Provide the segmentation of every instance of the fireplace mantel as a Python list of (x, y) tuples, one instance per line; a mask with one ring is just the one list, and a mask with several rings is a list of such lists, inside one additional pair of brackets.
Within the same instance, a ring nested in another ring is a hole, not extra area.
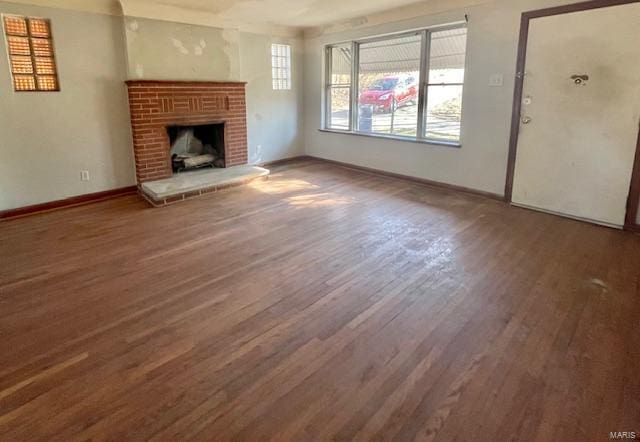
[(139, 185), (145, 182), (171, 177), (171, 165), (168, 126), (224, 123), (225, 155), (226, 166), (247, 164), (247, 140), (245, 82), (178, 81), (156, 80), (130, 80), (126, 82), (128, 90), (137, 181)]

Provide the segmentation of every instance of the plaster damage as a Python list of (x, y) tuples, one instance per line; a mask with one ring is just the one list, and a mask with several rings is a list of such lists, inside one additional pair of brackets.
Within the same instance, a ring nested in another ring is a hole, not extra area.
[(152, 20), (138, 17), (126, 17), (126, 38), (127, 56), (130, 78), (174, 79), (181, 80), (232, 80), (238, 77), (237, 60), (238, 50), (234, 31), (227, 31), (220, 29), (172, 22)]
[(229, 69), (231, 78), (241, 79), (240, 67), (239, 33), (239, 31), (226, 29), (222, 31), (223, 46), (223, 50), (229, 62)]

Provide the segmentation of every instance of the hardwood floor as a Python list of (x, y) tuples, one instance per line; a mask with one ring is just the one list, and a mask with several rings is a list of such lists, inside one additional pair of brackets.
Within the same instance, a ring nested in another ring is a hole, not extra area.
[(496, 201), (305, 160), (275, 168), (271, 179), (160, 209), (150, 208), (136, 196), (0, 223), (0, 440), (328, 440), (605, 440), (611, 431), (640, 431), (640, 236), (507, 206)]

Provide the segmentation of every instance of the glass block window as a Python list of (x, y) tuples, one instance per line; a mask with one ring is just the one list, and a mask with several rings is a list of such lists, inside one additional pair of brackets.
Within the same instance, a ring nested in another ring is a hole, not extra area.
[(3, 21), (10, 65), (15, 91), (59, 91), (59, 85), (52, 39), (50, 23), (48, 19), (9, 15), (4, 15)]
[(291, 50), (290, 45), (272, 44), (271, 48), (272, 62), (272, 80), (273, 90), (291, 90)]

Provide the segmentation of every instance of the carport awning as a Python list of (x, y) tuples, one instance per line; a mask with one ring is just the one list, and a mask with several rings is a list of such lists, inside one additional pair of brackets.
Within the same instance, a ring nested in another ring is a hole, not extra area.
[[(360, 47), (360, 54), (359, 73), (364, 74), (379, 73), (384, 74), (392, 72), (414, 72), (420, 70), (420, 50), (421, 40), (419, 35), (362, 43)], [(459, 28), (449, 30), (432, 32), (430, 55), (430, 69), (464, 69), (466, 38), (466, 28)], [(351, 54), (350, 47), (343, 47), (333, 52), (332, 69), (334, 74), (346, 74), (350, 73)]]

